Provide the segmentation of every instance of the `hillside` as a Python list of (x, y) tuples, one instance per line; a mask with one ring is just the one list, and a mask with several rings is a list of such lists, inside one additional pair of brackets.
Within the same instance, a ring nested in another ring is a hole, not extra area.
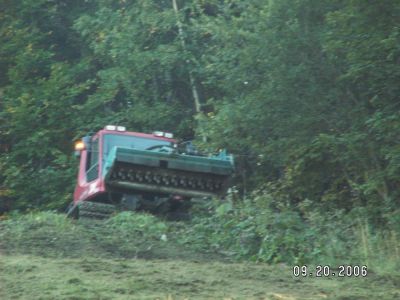
[(17, 217), (0, 222), (0, 299), (7, 299), (343, 299), (397, 299), (400, 295), (400, 281), (398, 276), (379, 275), (369, 269), (367, 277), (351, 278), (297, 278), (293, 276), (292, 266), (284, 264), (270, 265), (263, 263), (234, 261), (225, 255), (190, 249), (190, 245), (183, 246), (180, 242), (182, 232), (176, 228), (190, 225), (163, 222), (147, 215), (124, 216), (125, 224), (128, 217), (134, 219), (137, 225), (130, 228), (121, 228), (117, 216), (110, 220), (94, 222), (65, 220), (64, 216), (51, 213), (40, 213), (22, 217)]

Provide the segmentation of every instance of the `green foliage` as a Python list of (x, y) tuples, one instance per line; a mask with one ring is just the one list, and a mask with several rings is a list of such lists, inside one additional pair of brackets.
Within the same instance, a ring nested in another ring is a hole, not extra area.
[(234, 205), (231, 201), (220, 204), (215, 203), (212, 210), (208, 216), (201, 216), (193, 219), (189, 226), (181, 228), (177, 238), (179, 242), (193, 249), (220, 253), (240, 260), (247, 259), (273, 263), (284, 262), (291, 265), (314, 264), (328, 264), (332, 265), (349, 264), (367, 265), (370, 269), (383, 274), (395, 272), (400, 263), (398, 233), (399, 227), (398, 216), (394, 215), (387, 216), (386, 221), (389, 225), (384, 229), (375, 229), (371, 221), (371, 213), (366, 209), (356, 209), (346, 213), (342, 210), (337, 210), (333, 212), (321, 211), (319, 207), (314, 207), (312, 201), (307, 200), (294, 207), (284, 199), (278, 199), (267, 193), (261, 191), (242, 203)]
[[(344, 252), (355, 258), (359, 255), (358, 241), (371, 253), (387, 253), (375, 245), (399, 235), (400, 147), (399, 81), (400, 33), (398, 24), (400, 5), (394, 0), (369, 2), (363, 1), (259, 0), (251, 1), (233, 0), (179, 1), (180, 11), (176, 14), (170, 1), (41, 1), (23, 0), (2, 2), (0, 18), (0, 195), (0, 206), (15, 209), (61, 209), (71, 198), (77, 162), (72, 159), (72, 141), (88, 131), (96, 130), (109, 123), (117, 123), (137, 131), (167, 130), (185, 138), (196, 137), (200, 146), (211, 152), (224, 147), (236, 155), (237, 171), (234, 181), (244, 201), (237, 195), (233, 202), (215, 208), (215, 214), (197, 217), (182, 242), (202, 249), (229, 250), (234, 256), (269, 261), (289, 261), (298, 263), (324, 256), (334, 258)], [(130, 230), (155, 237), (165, 230), (160, 224), (143, 216), (123, 215), (110, 222), (112, 228), (121, 234)], [(196, 114), (192, 88), (198, 91), (203, 113)], [(258, 196), (251, 193), (258, 189), (264, 190)], [(395, 251), (389, 243), (386, 248)], [(178, 19), (182, 26), (179, 34)]]
[(111, 218), (107, 222), (107, 226), (119, 233), (125, 235), (137, 236), (138, 234), (146, 237), (147, 238), (155, 238), (159, 239), (162, 235), (166, 233), (168, 228), (166, 224), (154, 216), (149, 214), (142, 213), (142, 214), (130, 212), (122, 212)]
[(0, 238), (5, 250), (17, 253), (22, 250), (28, 253), (45, 254), (58, 257), (66, 254), (76, 242), (74, 242), (74, 236), (79, 233), (78, 228), (62, 215), (51, 212), (42, 211), (44, 212), (34, 212), (22, 215), (17, 213), (11, 214), (7, 220), (0, 222)]
[(21, 232), (36, 228), (43, 227), (53, 227), (55, 230), (64, 231), (72, 230), (74, 226), (71, 222), (62, 215), (56, 214), (54, 212), (46, 211), (40, 212), (33, 212), (26, 214), (14, 213), (10, 215), (8, 219), (2, 221), (2, 225), (10, 229), (14, 230), (14, 232)]
[(48, 257), (81, 257), (83, 251), (89, 251), (93, 256), (108, 257), (135, 257), (148, 255), (158, 257), (185, 255), (184, 250), (178, 251), (173, 244), (168, 243), (166, 239), (162, 240), (162, 235), (167, 235), (169, 230), (166, 224), (151, 215), (136, 213), (121, 213), (106, 221), (86, 220), (74, 220), (66, 218), (65, 214), (59, 214), (48, 211), (32, 212), (26, 214), (14, 213), (7, 215), (7, 220), (0, 220), (0, 237), (2, 249), (8, 253), (30, 253)]

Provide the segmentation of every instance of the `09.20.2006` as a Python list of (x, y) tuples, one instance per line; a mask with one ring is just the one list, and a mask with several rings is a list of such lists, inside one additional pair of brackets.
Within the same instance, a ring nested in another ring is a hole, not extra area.
[(368, 273), (368, 269), (366, 265), (340, 265), (336, 267), (332, 267), (328, 265), (318, 265), (314, 267), (308, 267), (306, 264), (301, 266), (293, 266), (293, 276), (298, 277), (366, 277)]

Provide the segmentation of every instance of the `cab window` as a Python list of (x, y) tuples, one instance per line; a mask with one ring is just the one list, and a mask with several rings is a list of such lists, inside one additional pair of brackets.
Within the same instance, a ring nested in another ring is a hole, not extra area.
[(99, 140), (100, 139), (96, 138), (91, 143), (90, 147), (88, 151), (88, 155), (86, 167), (86, 173), (87, 181), (89, 182), (98, 178), (98, 174), (99, 150)]

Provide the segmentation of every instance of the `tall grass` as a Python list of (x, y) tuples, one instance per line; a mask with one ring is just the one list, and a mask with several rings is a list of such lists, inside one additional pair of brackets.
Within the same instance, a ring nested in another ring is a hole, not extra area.
[(356, 233), (360, 242), (359, 248), (355, 251), (359, 251), (358, 252), (365, 262), (367, 266), (376, 272), (382, 274), (393, 273), (398, 272), (400, 265), (400, 253), (399, 249), (400, 241), (397, 232), (394, 230), (379, 231), (374, 233), (371, 232), (370, 227), (366, 221), (365, 223), (360, 224)]
[(344, 265), (365, 265), (374, 272), (384, 274), (393, 274), (399, 271), (400, 265), (400, 256), (399, 223), (394, 214), (390, 220), (382, 219), (382, 225), (373, 225), (366, 210), (360, 209), (348, 212), (342, 210), (326, 211), (310, 206), (301, 208), (288, 206), (277, 208), (276, 203), (269, 205), (274, 199), (267, 195), (262, 195), (237, 204), (229, 203), (217, 204), (214, 208), (214, 212), (207, 216), (195, 217), (190, 226), (184, 228), (180, 238), (182, 242), (192, 247), (226, 253), (237, 259), (254, 260), (272, 263), (283, 262), (291, 265), (296, 264), (319, 264), (335, 266)]
[(241, 260), (253, 260), (272, 263), (283, 262), (289, 264), (320, 264), (333, 266), (354, 264), (366, 265), (368, 269), (380, 274), (395, 274), (400, 268), (400, 236), (397, 215), (388, 220), (383, 227), (374, 226), (368, 219), (368, 215), (358, 211), (352, 214), (341, 211), (322, 213), (311, 209), (304, 214), (290, 207), (276, 211), (265, 206), (260, 208), (256, 203), (248, 201), (240, 204), (226, 203), (215, 203), (214, 208), (207, 207), (207, 212), (199, 213), (190, 223), (169, 224), (149, 214), (127, 212), (119, 214), (95, 227), (87, 227), (84, 223), (71, 221), (64, 216), (48, 212), (41, 212), (12, 216), (7, 220), (0, 222), (0, 241), (10, 249), (23, 251), (27, 250), (50, 254), (51, 250), (57, 255), (74, 255), (84, 249), (95, 249), (99, 254), (113, 252), (123, 256), (150, 248), (168, 238), (196, 250), (216, 252)]

